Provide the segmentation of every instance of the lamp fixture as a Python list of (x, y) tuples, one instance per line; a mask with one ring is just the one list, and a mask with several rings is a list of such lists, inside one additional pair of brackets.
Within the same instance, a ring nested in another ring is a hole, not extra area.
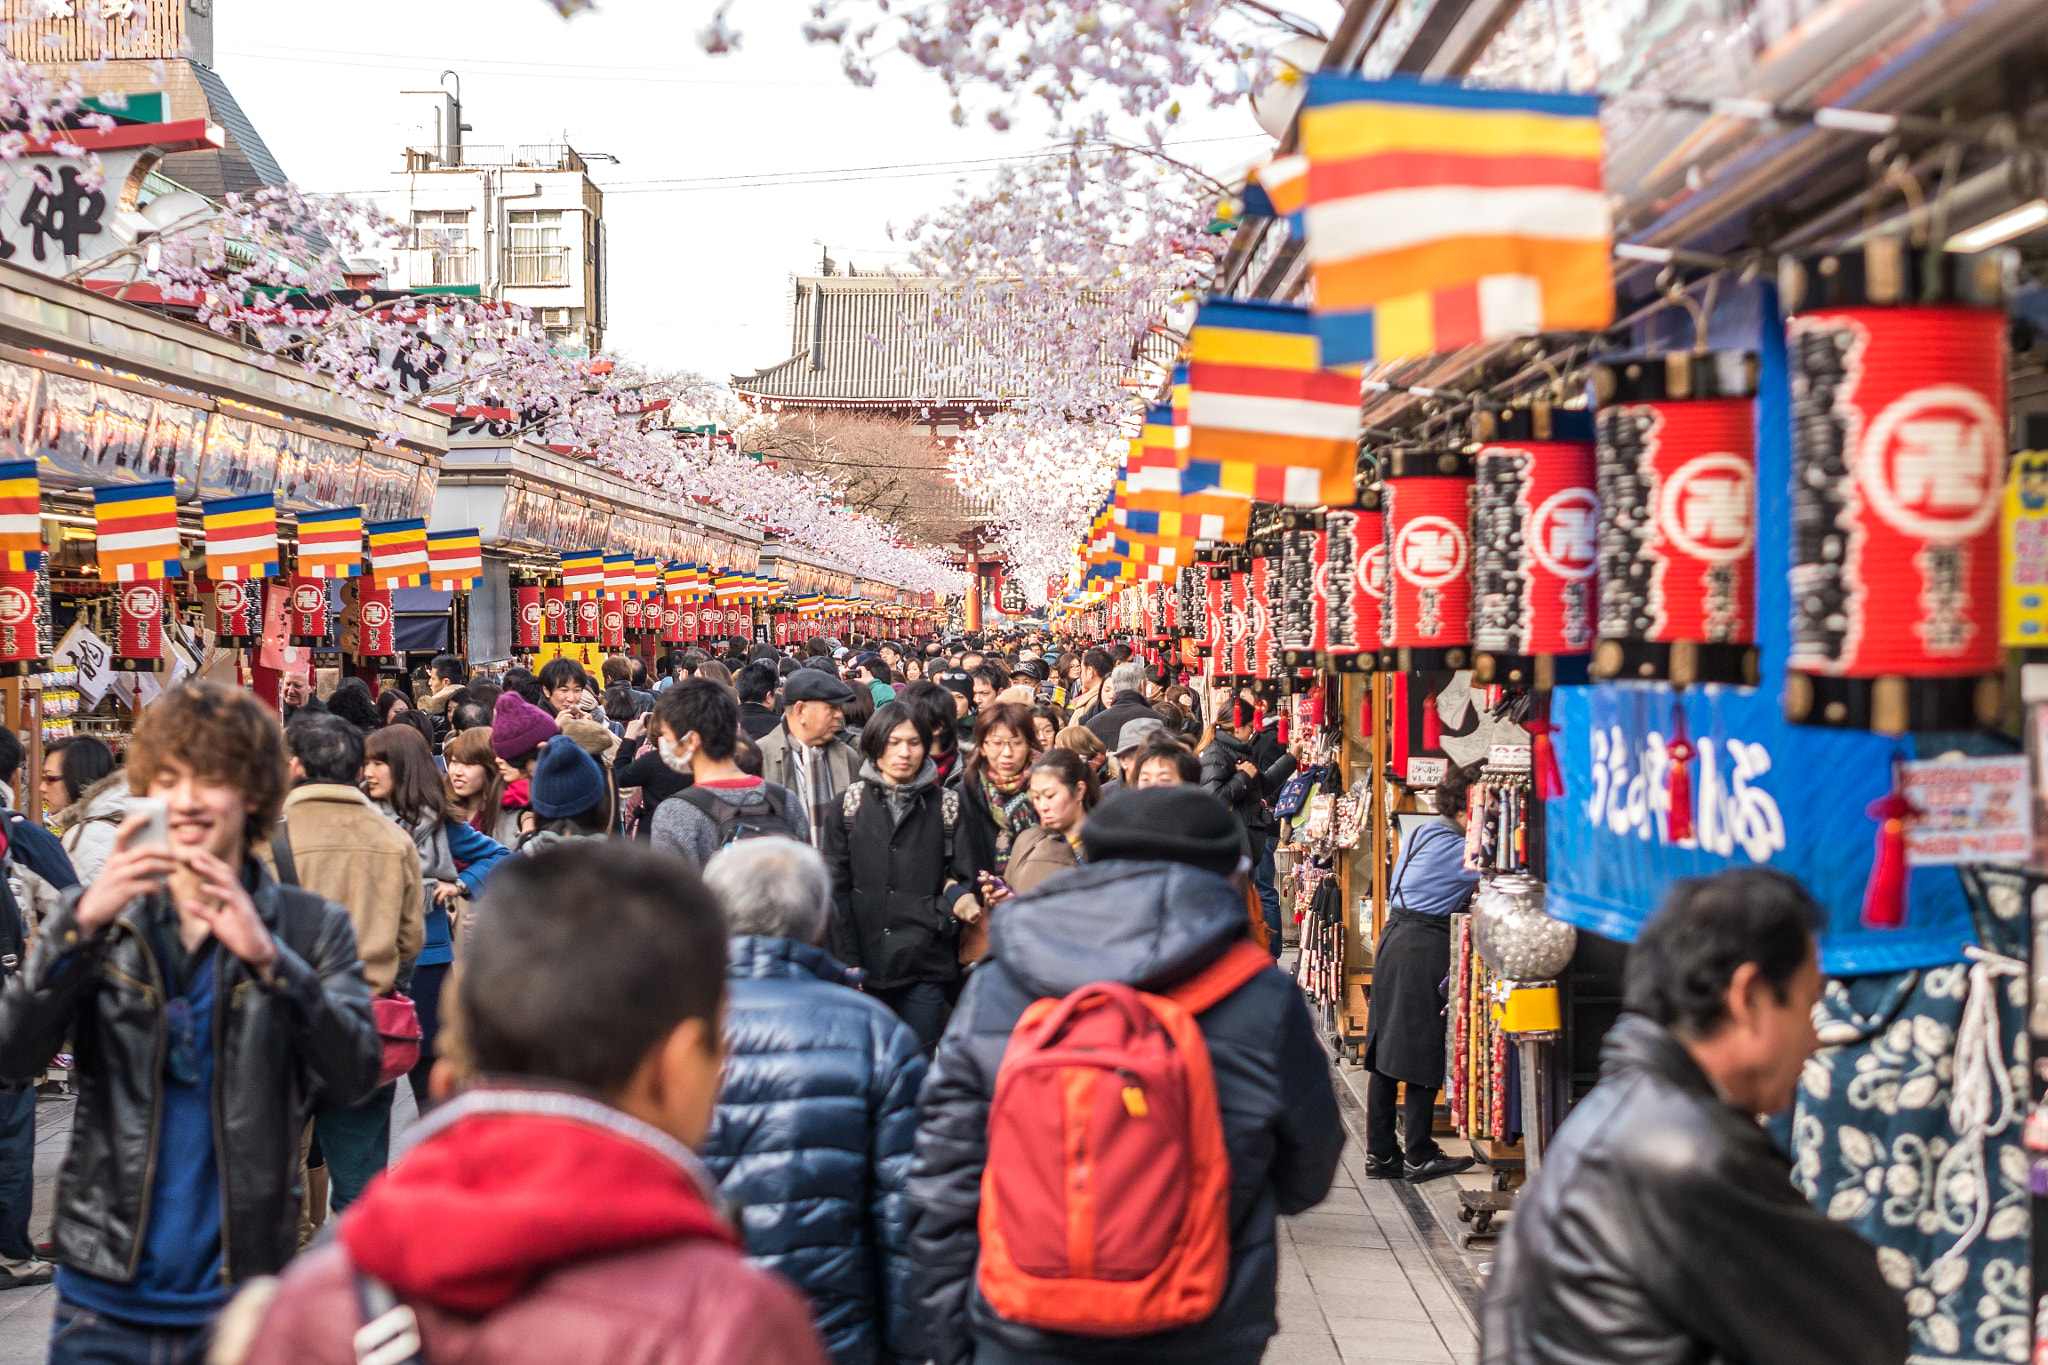
[(1944, 246), (1948, 252), (1965, 254), (1976, 253), (2009, 241), (2048, 224), (2048, 198), (2037, 198), (1953, 235)]

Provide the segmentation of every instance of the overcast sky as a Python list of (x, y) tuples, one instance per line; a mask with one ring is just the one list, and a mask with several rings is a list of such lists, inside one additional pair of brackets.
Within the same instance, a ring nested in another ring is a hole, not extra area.
[[(444, 68), (460, 72), (468, 142), (495, 145), (568, 141), (582, 151), (616, 154), (621, 164), (597, 164), (612, 256), (610, 349), (652, 365), (686, 367), (722, 380), (787, 358), (787, 277), (815, 271), (823, 241), (837, 261), (869, 269), (898, 261), (887, 231), (943, 204), (971, 161), (1016, 155), (1044, 145), (1027, 124), (1008, 134), (949, 122), (950, 98), (936, 76), (897, 61), (867, 90), (841, 76), (835, 49), (805, 45), (798, 31), (802, 0), (734, 0), (728, 16), (744, 33), (743, 49), (729, 57), (707, 58), (692, 39), (712, 8), (701, 0), (611, 0), (603, 9), (563, 21), (544, 0), (356, 0), (345, 6), (215, 0), (215, 63), (291, 179), (311, 191), (388, 191), (403, 160), (399, 90), (433, 88)], [(1269, 146), (1246, 112), (1231, 109), (1192, 117), (1177, 153), (1214, 171), (1238, 168)]]

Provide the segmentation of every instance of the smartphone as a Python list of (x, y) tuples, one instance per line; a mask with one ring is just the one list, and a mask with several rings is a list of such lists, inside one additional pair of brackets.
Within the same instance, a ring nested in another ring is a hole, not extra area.
[(984, 890), (995, 890), (1006, 896), (1011, 896), (1015, 894), (1002, 879), (986, 871), (982, 871), (977, 874), (980, 883)]
[(129, 797), (126, 808), (128, 815), (142, 814), (147, 817), (146, 825), (130, 839), (128, 847), (135, 848), (153, 845), (160, 847), (168, 847), (167, 803), (161, 799), (141, 797)]

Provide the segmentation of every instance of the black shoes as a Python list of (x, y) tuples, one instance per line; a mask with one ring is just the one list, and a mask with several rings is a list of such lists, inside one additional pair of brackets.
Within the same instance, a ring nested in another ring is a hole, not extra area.
[(1403, 1164), (1398, 1158), (1390, 1160), (1380, 1160), (1368, 1156), (1365, 1163), (1367, 1178), (1371, 1180), (1386, 1180), (1402, 1178)]
[(1454, 1157), (1440, 1153), (1435, 1159), (1420, 1165), (1404, 1163), (1403, 1176), (1409, 1183), (1418, 1184), (1465, 1171), (1477, 1163), (1474, 1157)]

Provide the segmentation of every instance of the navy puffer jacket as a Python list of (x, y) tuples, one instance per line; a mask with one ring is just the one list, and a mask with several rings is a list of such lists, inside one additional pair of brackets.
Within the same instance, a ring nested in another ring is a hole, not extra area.
[(1276, 1215), (1299, 1213), (1324, 1199), (1337, 1167), (1344, 1136), (1327, 1059), (1299, 987), (1278, 970), (1266, 970), (1196, 1018), (1212, 1058), (1231, 1174), (1229, 1278), (1221, 1302), (1209, 1319), (1183, 1328), (1136, 1338), (1083, 1338), (1000, 1320), (976, 1286), (981, 1178), (987, 1154), (987, 1120), (998, 1070), (1012, 1030), (1029, 1003), (1105, 979), (1149, 990), (1169, 990), (1213, 963), (1247, 932), (1243, 894), (1233, 883), (1208, 871), (1171, 863), (1110, 861), (1062, 872), (991, 917), (991, 954), (971, 975), (936, 1054), (922, 1098), (923, 1117), (910, 1186), (917, 1213), (915, 1242), (925, 1350), (941, 1365), (977, 1358), (1035, 1365), (1139, 1365), (1255, 1361), (1276, 1329)]
[(702, 1154), (737, 1209), (747, 1249), (758, 1264), (782, 1274), (809, 1298), (817, 1328), (837, 1365), (920, 1360), (908, 1260), (911, 1214), (906, 1188), (925, 1064), (915, 1035), (883, 1005), (851, 988), (858, 976), (821, 949), (787, 939), (741, 936), (731, 939), (726, 1037), (730, 1051), (716, 1112)]

